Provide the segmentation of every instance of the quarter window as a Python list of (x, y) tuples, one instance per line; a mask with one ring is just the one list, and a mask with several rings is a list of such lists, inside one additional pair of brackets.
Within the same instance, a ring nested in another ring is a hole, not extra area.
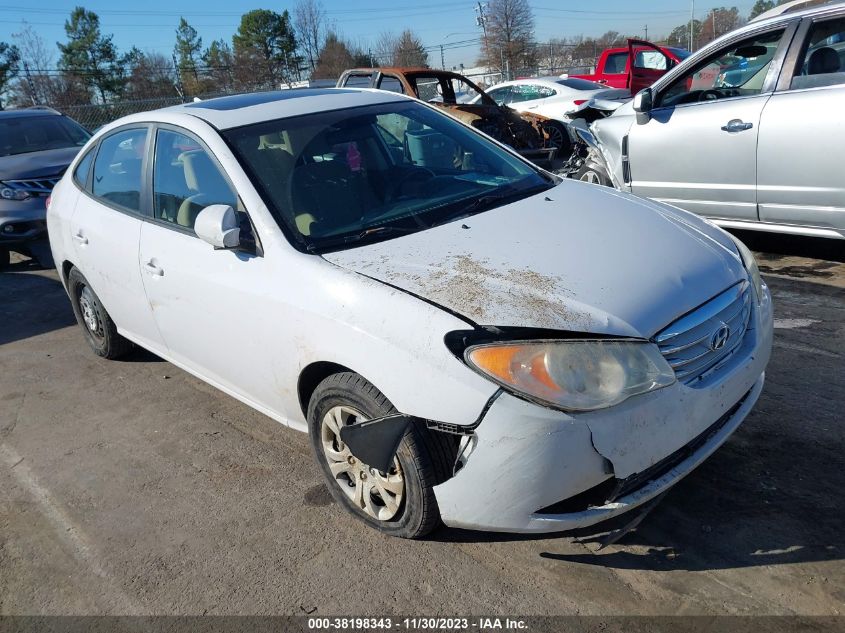
[(154, 200), (154, 218), (192, 229), (198, 214), (205, 207), (214, 204), (225, 204), (237, 209), (237, 196), (208, 152), (193, 138), (174, 131), (162, 129), (157, 132), (153, 180)]
[(699, 102), (708, 102), (726, 98), (757, 95), (762, 92), (768, 71), (784, 31), (783, 29), (744, 40), (718, 52), (701, 62), (689, 72), (672, 83), (667, 90), (660, 95), (658, 105), (664, 107)]
[(92, 194), (98, 198), (132, 211), (140, 211), (140, 202), (142, 183), (142, 165), (146, 149), (147, 129), (122, 130), (107, 137), (101, 141), (93, 169)]
[(95, 152), (94, 148), (91, 148), (79, 162), (74, 172), (74, 180), (82, 187), (87, 189), (88, 183), (88, 176)]
[(790, 89), (798, 89), (845, 84), (845, 18), (814, 24), (810, 32), (808, 43), (801, 66), (796, 69), (796, 73), (790, 84)]

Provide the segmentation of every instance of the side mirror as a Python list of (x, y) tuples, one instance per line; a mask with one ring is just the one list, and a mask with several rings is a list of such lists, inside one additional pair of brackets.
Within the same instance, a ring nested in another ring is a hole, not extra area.
[(196, 218), (194, 229), (198, 237), (211, 245), (216, 249), (232, 249), (238, 247), (240, 243), (240, 230), (234, 209), (230, 205), (216, 204), (205, 207)]
[(633, 101), (633, 107), (634, 111), (640, 114), (648, 114), (651, 110), (653, 106), (653, 94), (651, 88), (646, 88), (635, 94)]

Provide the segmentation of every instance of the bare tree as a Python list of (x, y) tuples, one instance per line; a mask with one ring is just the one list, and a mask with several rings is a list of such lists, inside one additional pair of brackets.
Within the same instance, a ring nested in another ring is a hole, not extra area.
[(397, 47), (399, 39), (394, 33), (385, 31), (380, 34), (377, 39), (374, 46), (374, 57), (377, 64), (384, 66), (393, 65), (394, 52)]
[(21, 30), (13, 34), (12, 38), (20, 53), (20, 59), (21, 73), (11, 88), (11, 101), (18, 105), (46, 104), (54, 102), (56, 94), (60, 90), (55, 72), (56, 62), (56, 57), (54, 52), (46, 46), (44, 41), (38, 33), (24, 21)]
[(534, 41), (534, 16), (528, 0), (491, 0), (482, 15), (485, 31), (480, 62), (488, 67), (499, 68), (508, 76), (521, 69), (532, 67), (536, 65)]
[(328, 24), (325, 10), (320, 0), (299, 0), (294, 8), (294, 28), (296, 32), (297, 40), (302, 50), (310, 72), (315, 72), (319, 54), (328, 36)]

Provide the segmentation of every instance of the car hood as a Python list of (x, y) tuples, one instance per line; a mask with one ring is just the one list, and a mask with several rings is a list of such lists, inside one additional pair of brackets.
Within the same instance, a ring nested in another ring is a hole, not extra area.
[(461, 315), (479, 325), (516, 326), (649, 338), (668, 324), (747, 276), (730, 237), (715, 226), (685, 211), (601, 187), (569, 180), (545, 192), (483, 213), (417, 233), (357, 248), (322, 255), (330, 262), (404, 290)]
[(82, 147), (69, 147), (0, 157), (0, 180), (27, 179), (35, 179), (61, 175)]

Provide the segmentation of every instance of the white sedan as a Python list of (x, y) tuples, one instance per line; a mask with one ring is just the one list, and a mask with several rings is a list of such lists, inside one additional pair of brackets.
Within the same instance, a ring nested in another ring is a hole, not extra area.
[(521, 79), (500, 83), (486, 90), (487, 94), (500, 105), (506, 105), (519, 112), (531, 112), (553, 119), (558, 124), (545, 126), (551, 136), (550, 143), (560, 148), (564, 148), (558, 155), (564, 154), (569, 146), (569, 137), (564, 126), (567, 119), (564, 115), (590, 99), (597, 98), (612, 100), (631, 98), (627, 90), (608, 88), (601, 84), (578, 78), (560, 77)]
[(111, 360), (140, 345), (291, 428), (309, 433), (315, 458), (337, 503), (367, 525), (397, 537), (420, 537), (440, 524), (488, 530), (552, 532), (590, 525), (654, 500), (716, 450), (743, 421), (761, 392), (772, 342), (772, 301), (748, 249), (703, 219), (668, 206), (551, 175), (431, 105), (389, 92), (331, 88), (233, 96), (132, 115), (101, 129), (80, 153), (54, 191), (47, 215), (51, 250), (86, 341), (97, 355)]

